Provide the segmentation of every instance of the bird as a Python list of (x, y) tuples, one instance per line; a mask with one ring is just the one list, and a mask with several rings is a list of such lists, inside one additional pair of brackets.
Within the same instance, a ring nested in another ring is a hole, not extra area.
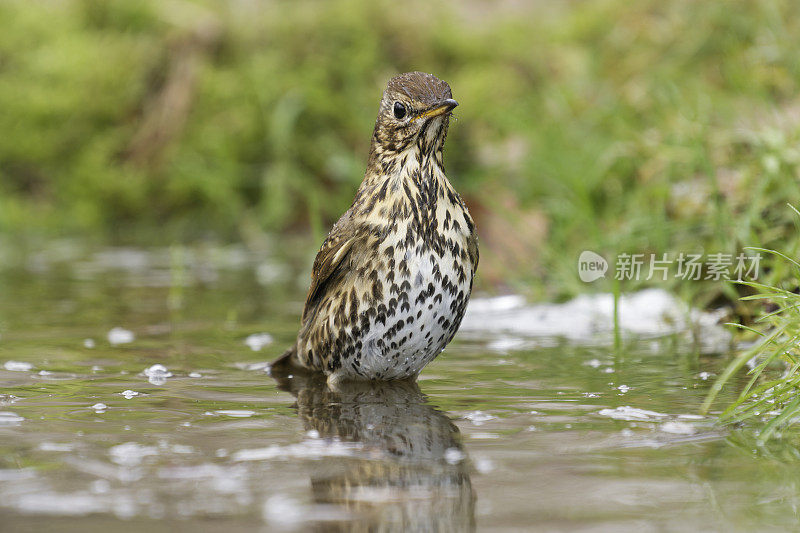
[(452, 112), (458, 104), (448, 83), (430, 74), (413, 71), (390, 78), (383, 92), (372, 136), (365, 175), (348, 210), (335, 223), (319, 249), (313, 264), (311, 283), (303, 309), (301, 327), (294, 344), (269, 367), (273, 376), (305, 371), (325, 374), (329, 385), (350, 381), (416, 379), (421, 370), (444, 350), (458, 330), (470, 297), (480, 256), (475, 225), (466, 205), (444, 174), (443, 151)]

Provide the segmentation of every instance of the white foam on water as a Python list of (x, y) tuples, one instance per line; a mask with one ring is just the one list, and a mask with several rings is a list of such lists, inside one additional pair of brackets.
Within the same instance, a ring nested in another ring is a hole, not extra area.
[(706, 418), (707, 417), (702, 416), (702, 415), (688, 414), (680, 414), (676, 416), (678, 419), (687, 420), (702, 420)]
[(240, 465), (232, 467), (225, 467), (210, 463), (203, 463), (203, 464), (188, 466), (172, 466), (160, 468), (156, 474), (159, 479), (192, 480), (221, 478), (242, 477), (247, 476), (247, 469)]
[(5, 370), (19, 372), (31, 371), (34, 367), (31, 363), (18, 361), (8, 360), (10, 361), (5, 362), (3, 366)]
[(0, 411), (0, 426), (20, 425), (19, 424), (26, 419), (14, 413), (9, 411)]
[(253, 351), (260, 351), (263, 347), (268, 345), (272, 343), (273, 339), (271, 335), (262, 331), (261, 333), (252, 334), (247, 337), (244, 342)]
[(469, 304), (468, 309), (476, 313), (487, 314), (516, 310), (523, 308), (526, 303), (525, 298), (519, 295), (505, 295), (501, 296), (488, 298), (475, 298), (471, 299)]
[(361, 443), (346, 443), (336, 440), (310, 439), (302, 442), (286, 446), (272, 445), (268, 447), (251, 449), (245, 449), (234, 452), (230, 458), (234, 461), (254, 461), (295, 458), (316, 459), (327, 457), (336, 457), (351, 456), (364, 447)]
[(476, 432), (478, 433), (473, 433), (469, 435), (471, 439), (480, 440), (486, 440), (499, 439), (500, 435), (495, 433), (483, 432)]
[(621, 406), (614, 409), (606, 408), (599, 411), (597, 414), (619, 420), (638, 421), (647, 421), (663, 419), (668, 417), (669, 415), (652, 411), (636, 408), (629, 406)]
[(146, 457), (158, 455), (159, 453), (157, 448), (152, 446), (147, 446), (134, 442), (129, 442), (114, 446), (108, 450), (111, 461), (121, 466), (133, 467), (139, 465)]
[(530, 348), (531, 344), (529, 340), (523, 338), (510, 336), (504, 336), (491, 341), (488, 343), (487, 348), (494, 352), (505, 352)]
[(302, 505), (294, 499), (284, 495), (276, 495), (267, 499), (262, 508), (263, 517), (265, 521), (286, 526), (304, 521), (306, 515), (306, 511), (303, 505)]
[(252, 371), (266, 370), (271, 363), (264, 361), (260, 362), (250, 363), (244, 362), (234, 363), (235, 367), (241, 370)]
[(104, 479), (96, 479), (90, 483), (89, 490), (94, 494), (104, 494), (108, 493), (111, 489), (111, 485), (109, 481)]
[(108, 511), (108, 506), (92, 494), (80, 492), (66, 493), (59, 493), (51, 491), (45, 492), (22, 494), (17, 497), (15, 506), (20, 512), (30, 514), (60, 515), (67, 516), (81, 516)]
[(68, 452), (74, 450), (74, 444), (70, 443), (41, 442), (36, 448), (41, 451), (54, 452)]
[(479, 411), (474, 411), (468, 413), (464, 415), (464, 418), (471, 421), (476, 425), (480, 425), (487, 421), (492, 420), (498, 418), (490, 414)]
[(110, 344), (115, 345), (131, 343), (135, 340), (135, 336), (133, 332), (124, 328), (120, 327), (114, 327), (109, 331), (107, 335), (107, 339)]
[[(633, 422), (645, 422), (651, 427), (651, 431), (643, 438), (628, 428), (623, 429), (620, 435), (634, 440), (626, 445), (658, 447), (677, 442), (682, 442), (691, 436), (692, 439), (703, 438), (713, 434), (705, 424), (697, 425), (698, 422), (706, 420), (704, 416), (692, 414), (686, 414), (670, 415), (627, 406), (622, 406), (615, 409), (603, 409), (597, 414), (618, 420), (625, 420)], [(658, 436), (652, 432), (652, 428), (663, 434), (675, 435), (674, 437)], [(700, 432), (704, 426), (705, 430)], [(635, 423), (630, 426), (635, 427)]]
[(237, 418), (243, 418), (250, 417), (256, 414), (256, 412), (251, 410), (216, 410), (215, 413), (220, 415), (232, 417)]
[[(500, 340), (491, 340), (502, 351), (528, 347), (523, 339), (541, 337), (557, 337), (579, 344), (613, 341), (614, 321), (614, 297), (611, 293), (582, 295), (564, 303), (527, 304), (521, 296), (514, 295), (489, 298), (472, 298), (459, 331), (484, 339), (487, 334), (504, 335)], [(699, 336), (700, 350), (704, 353), (724, 351), (729, 345), (732, 334), (719, 323), (725, 312), (706, 312), (691, 308), (670, 293), (661, 289), (647, 289), (639, 292), (622, 296), (619, 301), (620, 327), (623, 333), (646, 337), (683, 333), (699, 330), (704, 333)]]
[(692, 425), (688, 423), (684, 422), (676, 421), (667, 421), (659, 426), (659, 430), (666, 433), (686, 435), (690, 435), (696, 433), (697, 429)]

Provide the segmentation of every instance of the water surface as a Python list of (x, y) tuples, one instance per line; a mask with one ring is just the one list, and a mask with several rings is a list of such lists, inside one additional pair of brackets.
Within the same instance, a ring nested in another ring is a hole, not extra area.
[(626, 341), (619, 350), (601, 340), (594, 344), (556, 336), (524, 338), (495, 326), (467, 330), (423, 373), (418, 383), (327, 387), (323, 381), (298, 377), (278, 383), (265, 374), (265, 365), (291, 342), (302, 306), (305, 273), (267, 252), (257, 255), (236, 249), (59, 251), (57, 246), (0, 269), (0, 530), (17, 531), (288, 531), (295, 530), (480, 531), (718, 531), (785, 530), (797, 524), (799, 471), (790, 446), (757, 450), (747, 430), (726, 431), (696, 413), (709, 386), (727, 359), (677, 335)]

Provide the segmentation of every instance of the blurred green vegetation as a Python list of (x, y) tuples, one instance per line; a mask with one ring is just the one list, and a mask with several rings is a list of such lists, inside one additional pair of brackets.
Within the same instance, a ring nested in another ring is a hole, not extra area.
[[(576, 257), (585, 248), (601, 253), (736, 252), (749, 245), (786, 250), (797, 235), (787, 203), (799, 205), (800, 125), (800, 13), (792, 1), (673, 2), (608, 0), (585, 2), (393, 2), (368, 0), (187, 2), (173, 0), (32, 2), (11, 0), (0, 3), (0, 231), (16, 237), (82, 235), (119, 243), (189, 242), (204, 239), (256, 241), (261, 233), (308, 232), (312, 248), (348, 204), (363, 174), (371, 129), (382, 87), (391, 75), (410, 70), (430, 71), (449, 82), (460, 105), (446, 148), (447, 173), (475, 213), (482, 239), (482, 281), (485, 286), (515, 285), (541, 296), (560, 297), (587, 289), (576, 277)], [(704, 302), (737, 296), (724, 283), (682, 285)]]

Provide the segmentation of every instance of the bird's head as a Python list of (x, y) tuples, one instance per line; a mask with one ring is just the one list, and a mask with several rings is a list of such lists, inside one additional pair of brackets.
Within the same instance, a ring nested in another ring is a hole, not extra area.
[(373, 151), (379, 156), (384, 154), (395, 155), (410, 149), (418, 149), (423, 153), (441, 153), (446, 136), (451, 112), (458, 104), (452, 97), (450, 85), (430, 74), (419, 72), (410, 72), (394, 77), (389, 81), (383, 94), (373, 136)]

